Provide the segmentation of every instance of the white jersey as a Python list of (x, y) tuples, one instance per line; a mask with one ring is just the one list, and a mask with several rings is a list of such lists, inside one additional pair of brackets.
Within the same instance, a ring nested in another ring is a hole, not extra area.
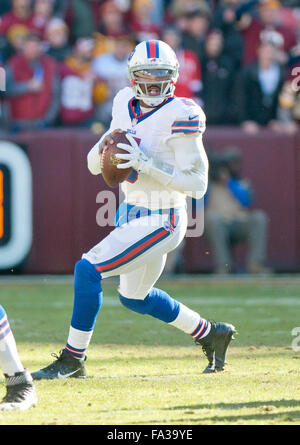
[[(141, 149), (147, 156), (180, 169), (181, 165), (176, 165), (174, 151), (168, 146), (167, 141), (170, 137), (175, 137), (183, 133), (196, 135), (205, 131), (205, 115), (202, 109), (191, 99), (175, 97), (169, 98), (161, 105), (144, 114), (140, 108), (139, 101), (135, 99), (133, 92), (129, 86), (118, 92), (114, 99), (112, 111), (112, 119), (109, 132), (117, 129), (121, 129), (132, 135), (137, 141)], [(127, 203), (148, 208), (155, 210), (161, 208), (180, 208), (186, 205), (186, 195), (164, 185), (147, 175), (135, 171), (121, 185)], [(185, 151), (184, 144), (181, 151)]]

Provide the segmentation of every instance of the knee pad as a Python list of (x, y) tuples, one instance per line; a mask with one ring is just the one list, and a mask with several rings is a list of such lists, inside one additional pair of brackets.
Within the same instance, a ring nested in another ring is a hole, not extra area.
[(81, 259), (75, 264), (74, 275), (74, 280), (78, 282), (76, 283), (80, 286), (84, 284), (83, 280), (87, 280), (91, 283), (100, 283), (102, 278), (100, 273), (96, 270), (95, 266), (85, 259)]
[(123, 305), (129, 309), (137, 313), (150, 315), (163, 321), (169, 323), (175, 320), (179, 314), (180, 306), (178, 302), (172, 298), (165, 292), (159, 289), (153, 288), (149, 293), (144, 300), (138, 300), (127, 298), (119, 294), (120, 300)]

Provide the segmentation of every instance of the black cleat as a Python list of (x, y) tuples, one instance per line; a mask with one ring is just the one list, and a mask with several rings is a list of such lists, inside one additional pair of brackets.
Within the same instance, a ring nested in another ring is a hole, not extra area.
[(22, 372), (15, 373), (12, 377), (5, 374), (6, 391), (6, 395), (0, 403), (0, 411), (25, 410), (35, 406), (37, 403), (37, 397), (34, 385), (30, 374), (26, 369)]
[(195, 343), (200, 344), (204, 353), (206, 356), (209, 363), (202, 373), (210, 373), (223, 371), (225, 363), (226, 353), (230, 342), (233, 337), (233, 335), (236, 331), (234, 326), (230, 324), (224, 323), (216, 323), (212, 322), (211, 325), (211, 329), (208, 335), (201, 339), (195, 341)]
[(84, 362), (87, 358), (81, 359), (77, 359), (75, 358), (65, 350), (61, 350), (59, 356), (54, 353), (50, 354), (57, 359), (53, 363), (46, 367), (38, 371), (31, 374), (34, 380), (50, 379), (54, 379), (75, 378), (86, 378), (86, 371), (84, 366)]

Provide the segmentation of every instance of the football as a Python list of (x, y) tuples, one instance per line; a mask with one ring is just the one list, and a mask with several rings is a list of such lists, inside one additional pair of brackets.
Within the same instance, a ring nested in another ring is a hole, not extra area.
[(115, 155), (118, 154), (128, 154), (128, 152), (116, 146), (119, 143), (130, 144), (126, 136), (126, 131), (112, 135), (112, 139), (114, 140), (114, 144), (109, 145), (108, 147), (104, 149), (101, 155), (101, 169), (102, 175), (106, 183), (110, 187), (115, 187), (119, 184), (123, 182), (132, 172), (132, 168), (122, 169), (118, 169), (117, 166), (119, 163), (123, 163), (128, 161), (118, 159)]

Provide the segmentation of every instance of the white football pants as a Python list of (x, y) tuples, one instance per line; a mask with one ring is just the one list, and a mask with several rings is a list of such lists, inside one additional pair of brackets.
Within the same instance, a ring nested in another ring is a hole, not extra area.
[(163, 214), (152, 214), (131, 220), (120, 227), (115, 228), (109, 235), (96, 245), (87, 253), (83, 254), (82, 258), (87, 260), (94, 265), (101, 274), (102, 278), (120, 275), (120, 285), (119, 290), (122, 296), (132, 299), (138, 299), (142, 300), (146, 297), (161, 274), (164, 268), (168, 252), (174, 250), (181, 242), (185, 235), (187, 227), (187, 217), (186, 208), (176, 209), (162, 210)]

